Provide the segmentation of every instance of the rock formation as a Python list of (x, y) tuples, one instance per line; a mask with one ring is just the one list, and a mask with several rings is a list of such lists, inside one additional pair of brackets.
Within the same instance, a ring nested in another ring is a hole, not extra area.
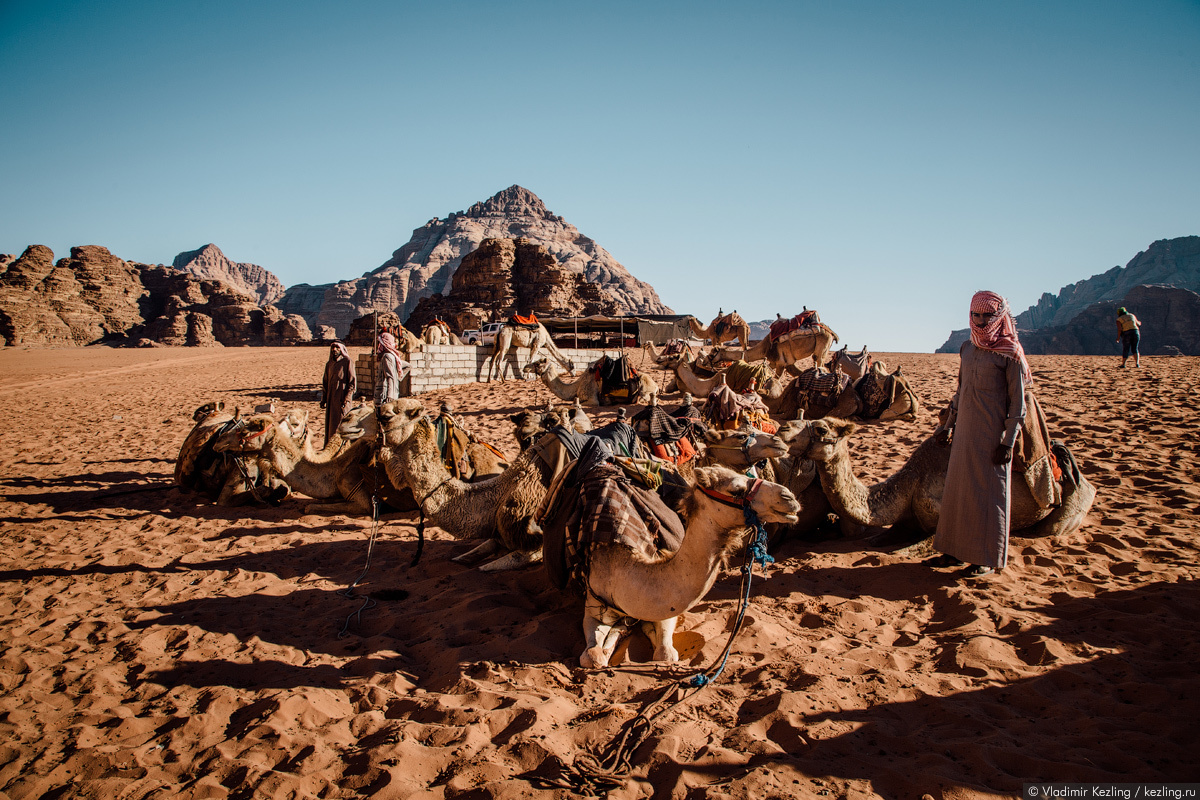
[(1133, 311), (1142, 324), (1139, 350), (1144, 355), (1200, 355), (1200, 294), (1187, 289), (1158, 285), (1140, 285), (1132, 288), (1124, 297), (1114, 301), (1103, 301), (1090, 305), (1064, 325), (1047, 326), (1036, 330), (1020, 333), (1022, 345), (1028, 354), (1119, 355), (1122, 349), (1116, 339), (1116, 310), (1123, 306)]
[(284, 286), (275, 275), (262, 267), (254, 264), (231, 262), (216, 245), (210, 243), (196, 250), (181, 253), (174, 258), (173, 267), (196, 278), (219, 281), (253, 298), (258, 306), (277, 304), (284, 294)]
[[(1030, 353), (1092, 354), (1097, 355), (1119, 353), (1112, 319), (1103, 320), (1104, 315), (1124, 304), (1143, 321), (1142, 353), (1166, 352), (1173, 347), (1187, 354), (1200, 354), (1196, 349), (1190, 349), (1183, 332), (1200, 324), (1199, 316), (1151, 320), (1149, 310), (1176, 315), (1192, 313), (1189, 296), (1200, 291), (1200, 235), (1156, 241), (1122, 267), (1116, 266), (1101, 274), (1062, 288), (1058, 295), (1043, 294), (1038, 303), (1015, 316), (1023, 347)], [(967, 329), (955, 330), (937, 352), (956, 353), (968, 336)], [(1144, 309), (1137, 306), (1143, 300), (1151, 304)], [(1099, 323), (1094, 335), (1087, 330)], [(1163, 292), (1171, 287), (1183, 293)]]
[[(671, 314), (650, 285), (637, 279), (599, 245), (561, 217), (550, 212), (535, 194), (515, 184), (485, 201), (442, 219), (434, 218), (413, 232), (413, 237), (379, 268), (357, 279), (316, 287), (305, 285), (290, 288), (281, 302), (282, 309), (305, 316), (308, 323), (333, 326), (342, 337), (348, 333), (351, 321), (376, 309), (393, 311), (406, 320), (422, 298), (436, 294), (449, 295), (453, 288), (452, 280), (464, 256), (476, 250), (485, 239), (525, 238), (545, 248), (561, 268), (575, 272), (607, 292), (625, 313)], [(323, 293), (320, 308), (314, 315), (311, 311), (317, 291)], [(292, 295), (304, 294), (304, 300), (293, 299)]]
[(256, 345), (290, 344), (311, 339), (307, 323), (297, 315), (286, 315), (275, 306), (260, 307), (253, 298), (217, 280), (201, 280), (172, 268), (127, 262), (98, 246), (73, 247), (70, 256), (55, 263), (52, 251), (42, 245), (32, 245), (16, 260), (4, 261), (0, 277), (0, 336), (7, 345), (64, 346), (103, 343), (149, 346), (154, 343), (178, 346)]
[(527, 238), (483, 239), (478, 248), (463, 258), (451, 281), (452, 287), (448, 295), (437, 294), (421, 299), (407, 321), (408, 328), (416, 332), (436, 317), (446, 321), (455, 332), (481, 327), (484, 322), (504, 320), (513, 314), (536, 313), (541, 316), (586, 316), (596, 314), (611, 315), (621, 313), (621, 306), (615, 298), (597, 284), (589, 282), (583, 275), (562, 266), (546, 247)]

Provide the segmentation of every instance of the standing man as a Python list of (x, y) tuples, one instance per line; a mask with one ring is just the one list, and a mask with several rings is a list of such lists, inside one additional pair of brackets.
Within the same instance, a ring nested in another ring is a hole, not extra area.
[(325, 440), (326, 444), (337, 429), (346, 411), (350, 408), (356, 389), (356, 378), (350, 354), (342, 342), (335, 342), (331, 345), (329, 357), (324, 372), (322, 385), (323, 391), (321, 405), (325, 410)]
[(384, 332), (378, 335), (376, 346), (376, 357), (377, 361), (375, 399), (376, 405), (381, 405), (386, 402), (398, 399), (401, 381), (409, 372), (410, 364), (402, 358), (396, 344), (396, 340), (392, 332)]
[(1139, 343), (1140, 339), (1140, 321), (1124, 307), (1120, 307), (1117, 312), (1117, 321), (1118, 335), (1117, 340), (1122, 344), (1122, 360), (1121, 367), (1125, 368), (1128, 357), (1132, 354), (1135, 359), (1135, 367), (1140, 367)]
[(995, 292), (985, 291), (975, 293), (970, 304), (970, 339), (961, 346), (958, 387), (951, 404), (953, 435), (940, 513), (933, 546), (944, 554), (925, 562), (933, 567), (967, 565), (964, 575), (975, 577), (990, 574), (1006, 566), (1011, 512), (1011, 465), (1015, 441), (1026, 413), (1025, 388), (1032, 383), (1032, 375), (1019, 340), (1007, 301)]

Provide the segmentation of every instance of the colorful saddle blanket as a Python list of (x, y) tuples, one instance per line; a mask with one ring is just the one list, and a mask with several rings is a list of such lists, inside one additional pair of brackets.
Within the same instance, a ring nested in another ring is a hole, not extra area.
[(769, 332), (769, 338), (774, 341), (794, 331), (804, 328), (812, 329), (821, 327), (819, 316), (815, 310), (807, 310), (790, 319), (780, 319), (771, 324)]
[(513, 327), (529, 329), (537, 329), (540, 324), (537, 319), (536, 314), (531, 312), (526, 318), (518, 315), (514, 315), (509, 318), (508, 324)]

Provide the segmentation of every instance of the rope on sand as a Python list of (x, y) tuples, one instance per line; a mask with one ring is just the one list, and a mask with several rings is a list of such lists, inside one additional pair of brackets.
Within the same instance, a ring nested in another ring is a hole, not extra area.
[[(750, 597), (750, 589), (754, 563), (764, 567), (775, 560), (767, 552), (768, 533), (748, 503), (744, 508), (746, 522), (755, 532), (748, 543), (743, 561), (739, 603), (733, 626), (722, 654), (711, 666), (683, 681), (672, 681), (632, 719), (622, 725), (621, 731), (596, 753), (581, 753), (568, 765), (563, 765), (560, 778), (541, 778), (540, 783), (591, 795), (602, 794), (623, 784), (632, 767), (632, 757), (653, 731), (654, 723), (669, 712), (689, 701), (719, 678), (725, 667), (736, 637), (743, 624)], [(658, 708), (675, 694), (679, 696)]]

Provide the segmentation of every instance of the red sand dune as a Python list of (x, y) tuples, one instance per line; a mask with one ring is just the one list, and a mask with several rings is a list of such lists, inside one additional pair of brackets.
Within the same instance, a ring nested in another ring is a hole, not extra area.
[[(297, 498), (278, 508), (221, 508), (167, 486), (194, 408), (214, 398), (247, 409), (262, 401), (317, 410), (314, 390), (326, 355), (324, 349), (1, 350), (0, 553), (0, 797), (438, 797), (489, 798), (570, 797), (585, 790), (571, 764), (608, 743), (664, 687), (717, 658), (737, 605), (738, 573), (729, 571), (679, 626), (699, 651), (674, 667), (647, 663), (644, 643), (634, 638), (622, 666), (593, 672), (579, 669), (581, 601), (552, 588), (540, 568), (486, 575), (448, 562), (469, 547), (431, 528), (422, 563), (412, 569), (416, 516), (385, 517), (370, 569), (357, 594), (404, 588), (410, 596), (369, 607), (338, 594), (364, 570), (369, 519), (305, 515)], [(1197, 550), (1200, 359), (1144, 358), (1142, 369), (1117, 369), (1117, 358), (1031, 357), (1052, 434), (1068, 441), (1099, 494), (1085, 527), (1059, 539), (1014, 539), (1010, 566), (993, 579), (966, 581), (862, 540), (785, 543), (764, 575), (756, 575), (746, 623), (720, 680), (661, 717), (608, 797), (969, 797), (1017, 794), (1030, 781), (1200, 781)], [(919, 421), (864, 428), (854, 439), (855, 459), (865, 481), (885, 477), (933, 428), (935, 412), (955, 388), (956, 356), (882, 354), (890, 367), (902, 364), (926, 406)], [(539, 383), (468, 385), (423, 397), (430, 411), (448, 397), (473, 430), (515, 456), (508, 415), (551, 397)]]

